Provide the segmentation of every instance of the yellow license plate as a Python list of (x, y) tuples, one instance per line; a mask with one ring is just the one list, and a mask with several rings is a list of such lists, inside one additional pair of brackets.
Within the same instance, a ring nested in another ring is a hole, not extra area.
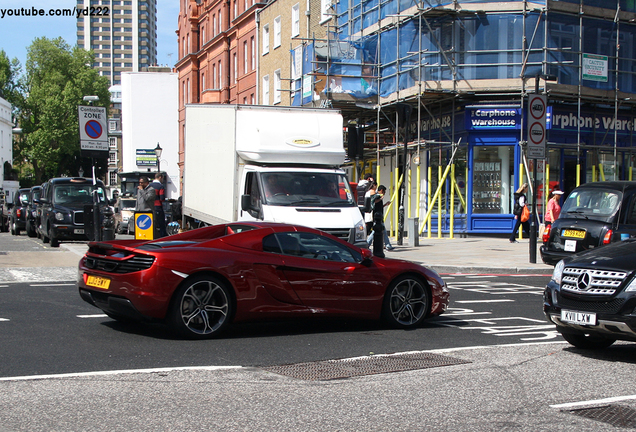
[(86, 285), (103, 289), (108, 289), (110, 284), (110, 279), (102, 277), (96, 276), (88, 276), (87, 278)]
[(564, 229), (562, 233), (562, 237), (568, 237), (581, 239), (585, 238), (586, 234), (586, 232), (585, 231), (570, 229)]

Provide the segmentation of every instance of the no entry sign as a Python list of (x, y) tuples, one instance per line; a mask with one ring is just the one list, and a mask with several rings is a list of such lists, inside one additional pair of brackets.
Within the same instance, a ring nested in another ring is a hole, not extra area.
[(546, 152), (546, 118), (547, 106), (546, 97), (542, 95), (531, 94), (529, 98), (528, 113), (529, 111), (528, 126), (528, 158), (533, 159), (544, 159)]

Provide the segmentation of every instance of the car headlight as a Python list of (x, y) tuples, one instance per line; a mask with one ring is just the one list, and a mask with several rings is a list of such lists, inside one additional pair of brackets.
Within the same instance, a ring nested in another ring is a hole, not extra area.
[(65, 217), (64, 213), (56, 212), (55, 215), (55, 219), (59, 221), (63, 221)]
[(365, 224), (363, 220), (361, 220), (356, 224), (354, 228), (355, 234), (355, 241), (362, 241), (366, 240), (365, 228)]
[(636, 291), (636, 274), (632, 279), (632, 280), (629, 284), (625, 290), (627, 292), (632, 292)]
[(560, 285), (562, 280), (562, 276), (565, 264), (563, 260), (560, 260), (555, 266), (552, 277), (552, 280), (556, 282), (556, 283)]

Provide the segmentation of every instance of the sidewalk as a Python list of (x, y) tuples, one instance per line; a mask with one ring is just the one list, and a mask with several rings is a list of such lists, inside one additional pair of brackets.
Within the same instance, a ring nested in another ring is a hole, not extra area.
[[(537, 264), (529, 263), (529, 240), (525, 239), (517, 243), (510, 243), (507, 238), (494, 236), (473, 236), (465, 238), (432, 238), (420, 237), (418, 247), (409, 246), (406, 238), (403, 246), (398, 246), (392, 238), (393, 251), (385, 251), (386, 257), (417, 262), (429, 267), (442, 274), (454, 273), (473, 274), (530, 274), (551, 275), (553, 267), (543, 264), (538, 249), (540, 241), (537, 246)], [(0, 282), (41, 281), (59, 280), (64, 281), (77, 279), (77, 265), (87, 248), (85, 243), (77, 242), (75, 243), (62, 243), (59, 249), (49, 247), (45, 250), (0, 253)]]
[(391, 244), (396, 248), (392, 251), (385, 251), (386, 257), (414, 261), (431, 268), (440, 273), (523, 274), (531, 274), (552, 275), (553, 267), (542, 263), (539, 247), (543, 243), (538, 239), (537, 244), (536, 263), (530, 263), (529, 240), (525, 238), (517, 243), (510, 243), (507, 237), (487, 236), (470, 236), (466, 238), (434, 238), (419, 237), (419, 246), (415, 247), (409, 245), (406, 238), (403, 246), (398, 246), (396, 240), (391, 238)]

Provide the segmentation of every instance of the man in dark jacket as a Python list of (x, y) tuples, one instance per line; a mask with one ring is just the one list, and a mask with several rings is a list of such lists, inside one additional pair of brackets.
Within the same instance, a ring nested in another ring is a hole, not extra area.
[(165, 215), (163, 206), (165, 199), (165, 188), (162, 181), (163, 176), (160, 172), (155, 175), (155, 179), (150, 185), (155, 189), (155, 194), (154, 209), (156, 221), (155, 226), (156, 233), (154, 238), (158, 238), (167, 236)]

